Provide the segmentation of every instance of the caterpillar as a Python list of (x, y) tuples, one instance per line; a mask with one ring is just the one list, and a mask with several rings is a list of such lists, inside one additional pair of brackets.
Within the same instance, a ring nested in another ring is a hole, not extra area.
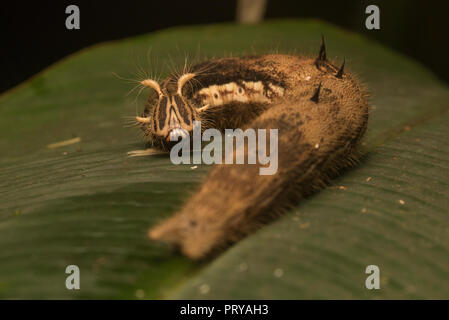
[(358, 159), (358, 144), (367, 127), (368, 117), (367, 93), (354, 76), (344, 70), (345, 59), (339, 68), (327, 59), (325, 42), (323, 37), (317, 58), (296, 55), (276, 54), (223, 58), (202, 62), (192, 66), (182, 74), (172, 74), (160, 83), (150, 79), (142, 81), (143, 85), (153, 89), (142, 114), (135, 118), (143, 131), (150, 148), (144, 151), (133, 151), (131, 155), (152, 154), (155, 150), (169, 151), (173, 144), (170, 138), (174, 133), (193, 131), (193, 121), (201, 121), (204, 128), (215, 128), (222, 131), (227, 128), (278, 129), (278, 171), (272, 175), (259, 175), (258, 166), (247, 164), (236, 165), (218, 164), (214, 166), (198, 189), (175, 214), (149, 230), (148, 235), (150, 239), (168, 243), (191, 259), (201, 259), (223, 250), (278, 217), (305, 197), (322, 188), (344, 168), (354, 165)]

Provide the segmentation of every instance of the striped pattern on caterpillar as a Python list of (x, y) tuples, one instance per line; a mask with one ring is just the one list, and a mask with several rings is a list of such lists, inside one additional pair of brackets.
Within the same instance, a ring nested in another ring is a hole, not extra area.
[(367, 94), (355, 77), (344, 70), (345, 62), (339, 68), (327, 59), (324, 39), (317, 58), (277, 54), (216, 59), (197, 64), (181, 75), (173, 74), (160, 84), (150, 78), (141, 83), (154, 89), (148, 100), (143, 114), (136, 118), (147, 139), (152, 150), (168, 151), (173, 145), (169, 138), (172, 133), (180, 128), (192, 132), (194, 121), (201, 121), (203, 129), (214, 128), (221, 130), (228, 128), (278, 129), (278, 172), (273, 175), (259, 175), (258, 165), (215, 165), (198, 189), (176, 214), (149, 230), (149, 237), (154, 240), (167, 242), (192, 259), (200, 259), (221, 251), (267, 223), (275, 219), (306, 196), (323, 187), (342, 169), (355, 164), (357, 160), (357, 146), (367, 127), (368, 115)]

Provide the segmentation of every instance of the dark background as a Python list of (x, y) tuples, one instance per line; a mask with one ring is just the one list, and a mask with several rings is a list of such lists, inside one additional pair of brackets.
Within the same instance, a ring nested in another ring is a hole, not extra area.
[[(158, 1), (153, 0), (139, 1), (74, 1), (42, 2), (25, 2), (21, 1), (2, 3), (0, 7), (1, 63), (0, 92), (15, 86), (54, 62), (75, 51), (98, 42), (126, 37), (178, 25), (201, 24), (235, 20), (236, 0)], [(282, 1), (269, 0), (265, 19), (286, 17), (299, 18), (318, 18), (363, 34), (380, 42), (419, 61), (430, 69), (442, 79), (449, 83), (449, 1), (423, 0), (394, 0), (365, 1), (361, 0), (319, 1), (304, 1), (300, 0)], [(370, 4), (379, 5), (381, 26), (381, 30), (365, 30), (365, 8)], [(66, 30), (65, 25), (65, 7), (74, 3), (80, 7), (80, 30)]]

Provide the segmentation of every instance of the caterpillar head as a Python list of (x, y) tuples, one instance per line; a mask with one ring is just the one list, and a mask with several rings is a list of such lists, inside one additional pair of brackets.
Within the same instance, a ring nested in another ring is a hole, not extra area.
[(143, 80), (142, 85), (149, 87), (155, 90), (158, 96), (157, 101), (149, 115), (145, 117), (136, 117), (137, 121), (146, 127), (147, 131), (157, 140), (163, 145), (169, 145), (171, 141), (176, 142), (179, 137), (185, 137), (193, 131), (193, 122), (199, 119), (198, 110), (190, 104), (188, 100), (182, 95), (182, 87), (196, 75), (193, 73), (188, 73), (179, 77), (175, 85), (170, 78), (163, 82), (162, 85), (151, 79)]

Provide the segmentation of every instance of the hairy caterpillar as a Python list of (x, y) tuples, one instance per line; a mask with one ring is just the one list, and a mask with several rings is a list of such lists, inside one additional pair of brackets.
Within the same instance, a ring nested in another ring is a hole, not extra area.
[(171, 147), (170, 135), (181, 129), (192, 132), (193, 121), (202, 121), (204, 128), (258, 128), (279, 130), (279, 171), (273, 175), (261, 176), (256, 165), (215, 165), (201, 186), (177, 213), (149, 231), (149, 237), (154, 240), (168, 242), (192, 259), (199, 259), (226, 247), (244, 237), (297, 203), (302, 198), (322, 187), (343, 168), (354, 164), (357, 158), (357, 145), (366, 128), (368, 119), (367, 95), (353, 76), (344, 71), (345, 61), (339, 68), (327, 60), (324, 39), (317, 58), (277, 54), (220, 59), (203, 62), (193, 66), (182, 75), (172, 74), (160, 84), (153, 80), (144, 80), (142, 84), (154, 89), (142, 115), (136, 118), (152, 149), (142, 152), (131, 152), (132, 155), (151, 154), (154, 149), (168, 151)]

